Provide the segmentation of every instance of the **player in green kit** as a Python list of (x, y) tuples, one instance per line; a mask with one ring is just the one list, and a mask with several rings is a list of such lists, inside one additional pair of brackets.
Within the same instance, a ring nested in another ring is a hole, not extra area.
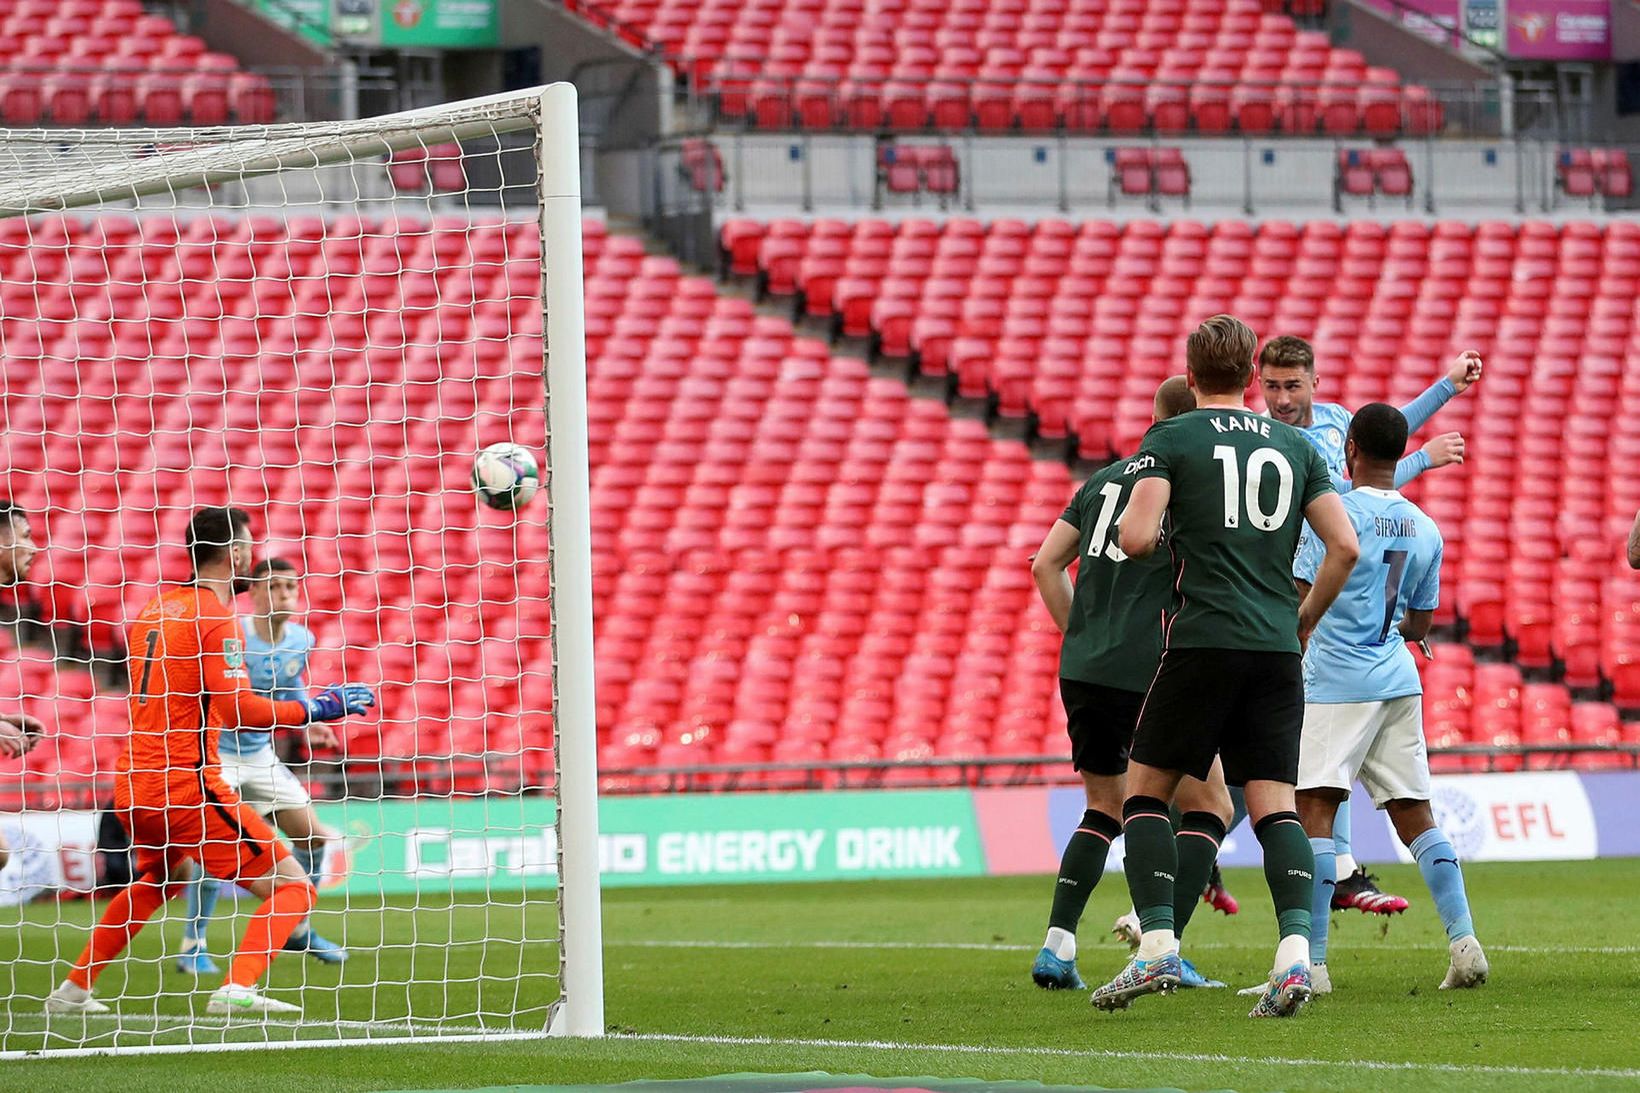
[[(1099, 1009), (1124, 1009), (1136, 996), (1177, 988), (1183, 974), (1174, 927), (1178, 854), (1168, 806), (1184, 777), (1206, 778), (1217, 756), (1231, 785), (1243, 785), (1277, 915), (1280, 937), (1269, 987), (1251, 1016), (1291, 1016), (1310, 997), (1307, 962), (1314, 863), (1310, 845), (1296, 813), (1294, 796), (1304, 705), (1300, 655), (1303, 642), (1340, 591), (1360, 553), (1355, 534), (1319, 452), (1296, 429), (1247, 410), (1243, 397), (1253, 374), (1254, 332), (1230, 315), (1206, 320), (1187, 340), (1188, 375), (1200, 408), (1152, 427), (1130, 467), (1139, 480), (1120, 521), (1119, 546), (1130, 558), (1146, 558), (1158, 548), (1164, 518), (1175, 589), (1166, 619), (1162, 660), (1140, 714), (1130, 762), (1123, 814), (1128, 885), (1141, 922), (1141, 945), (1127, 969), (1092, 995)], [(1305, 520), (1326, 551), (1302, 604), (1291, 576), (1292, 559)]]
[[(1074, 765), (1084, 784), (1087, 808), (1065, 848), (1056, 882), (1046, 940), (1031, 969), (1034, 982), (1047, 989), (1084, 989), (1075, 965), (1077, 928), (1091, 893), (1102, 877), (1111, 843), (1119, 833), (1124, 776), (1138, 713), (1161, 654), (1164, 613), (1172, 594), (1172, 579), (1165, 555), (1129, 561), (1115, 542), (1117, 520), (1137, 479), (1124, 459), (1097, 471), (1078, 491), (1033, 558), (1032, 573), (1046, 607), (1064, 635), (1060, 665), (1060, 685)], [(1178, 791), (1183, 815), (1178, 833), (1184, 907), (1176, 909), (1176, 929), (1189, 917), (1222, 842), (1232, 805), (1218, 768), (1207, 783), (1188, 778)], [(1195, 398), (1183, 376), (1162, 383), (1154, 399), (1155, 420), (1164, 421), (1196, 408)], [(1183, 987), (1218, 987), (1224, 984), (1204, 978), (1182, 957)], [(1067, 571), (1074, 561), (1079, 563), (1074, 590)]]

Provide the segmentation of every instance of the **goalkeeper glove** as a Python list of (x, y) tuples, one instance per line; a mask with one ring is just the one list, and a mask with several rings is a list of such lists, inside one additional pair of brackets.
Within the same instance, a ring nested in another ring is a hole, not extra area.
[(376, 699), (374, 692), (364, 684), (342, 684), (331, 686), (301, 700), (306, 710), (308, 722), (322, 722), (338, 720), (346, 716), (362, 714), (375, 705)]

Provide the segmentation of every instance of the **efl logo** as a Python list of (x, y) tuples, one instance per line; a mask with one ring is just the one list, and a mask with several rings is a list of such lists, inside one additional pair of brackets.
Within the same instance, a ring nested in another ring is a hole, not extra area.
[(1592, 811), (1580, 780), (1569, 772), (1526, 773), (1446, 776), (1433, 779), (1432, 806), (1436, 821), (1452, 841), (1461, 858), (1472, 860), (1531, 860), (1586, 859), (1596, 856), (1598, 841)]

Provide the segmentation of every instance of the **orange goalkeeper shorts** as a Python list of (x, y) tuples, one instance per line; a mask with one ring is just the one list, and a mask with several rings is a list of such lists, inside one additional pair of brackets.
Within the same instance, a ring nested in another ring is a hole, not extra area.
[(183, 859), (197, 860), (210, 875), (225, 880), (254, 880), (271, 874), (277, 861), (291, 854), (266, 821), (225, 786), (185, 774), (180, 777), (117, 777), (115, 792), (115, 807), (132, 840), (137, 872), (171, 872)]

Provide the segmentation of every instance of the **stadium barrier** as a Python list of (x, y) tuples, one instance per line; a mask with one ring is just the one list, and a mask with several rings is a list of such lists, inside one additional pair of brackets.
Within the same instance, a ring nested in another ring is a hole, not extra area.
[[(1611, 188), (1569, 166), (1593, 151), (1626, 164), (1640, 162), (1640, 146), (1573, 147), (1548, 139), (1403, 138), (1390, 144), (1362, 138), (1321, 139), (1167, 134), (1158, 137), (1072, 134), (896, 134), (892, 139), (866, 134), (732, 130), (603, 154), (644, 181), (635, 197), (652, 227), (659, 218), (728, 211), (780, 217), (796, 211), (845, 216), (871, 211), (951, 210), (984, 215), (1108, 210), (1131, 213), (1172, 210), (1223, 215), (1328, 216), (1336, 214), (1405, 216), (1611, 213), (1632, 205), (1633, 183)], [(1188, 184), (1178, 193), (1124, 191), (1119, 178), (1119, 153), (1136, 148), (1178, 155), (1188, 172)], [(882, 161), (888, 147), (902, 154), (939, 152), (952, 160), (950, 193), (920, 187), (900, 193), (885, 184)], [(1393, 150), (1404, 155), (1402, 184), (1356, 194), (1343, 184), (1340, 159)]]
[[(972, 788), (615, 796), (600, 800), (600, 869), (606, 887), (636, 887), (692, 884), (1052, 873), (1084, 807), (1080, 786), (1015, 785)], [(321, 804), (321, 817), (346, 835), (328, 856), (322, 888), (356, 897), (508, 890), (555, 882), (557, 851), (553, 836), (553, 800), (540, 794), (515, 796), (358, 799)], [(1640, 829), (1633, 824), (1631, 802), (1640, 792), (1640, 772), (1529, 771), (1436, 776), (1433, 801), (1437, 819), (1467, 861), (1563, 860), (1640, 856)], [(86, 895), (97, 881), (99, 815), (87, 809), (0, 815), (0, 828), (14, 847), (14, 860), (0, 876), (0, 906), (51, 893)], [(1353, 841), (1356, 855), (1366, 861), (1409, 860), (1383, 815), (1358, 807)], [(1241, 827), (1225, 841), (1221, 858), (1226, 865), (1258, 865), (1258, 844)]]

